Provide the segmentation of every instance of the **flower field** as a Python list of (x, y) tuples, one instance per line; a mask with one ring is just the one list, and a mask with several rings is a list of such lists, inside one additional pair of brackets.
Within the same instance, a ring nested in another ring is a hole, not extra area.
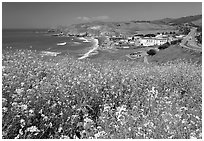
[(160, 65), (149, 65), (137, 62), (117, 61), (105, 61), (95, 62), (88, 59), (84, 60), (77, 60), (69, 56), (43, 57), (36, 52), (27, 50), (20, 50), (18, 51), (3, 52), (2, 57), (2, 134), (4, 139), (79, 139), (131, 139), (179, 139), (202, 138), (202, 70), (201, 65), (191, 63), (181, 60), (167, 63)]

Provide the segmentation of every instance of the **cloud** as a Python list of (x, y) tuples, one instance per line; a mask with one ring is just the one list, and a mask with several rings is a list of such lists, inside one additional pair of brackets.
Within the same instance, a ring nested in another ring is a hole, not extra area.
[(91, 20), (90, 19), (89, 17), (77, 17), (78, 20), (87, 21)]
[(77, 17), (78, 20), (87, 21), (101, 20), (105, 20), (109, 19), (109, 16), (103, 16), (89, 17), (84, 16), (82, 17)]

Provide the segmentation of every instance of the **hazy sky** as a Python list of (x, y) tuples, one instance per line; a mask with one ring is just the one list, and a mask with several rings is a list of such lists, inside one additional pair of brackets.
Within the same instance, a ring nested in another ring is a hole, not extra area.
[(72, 25), (70, 24), (96, 20), (113, 21), (118, 21), (141, 20), (151, 20), (165, 18), (169, 17), (170, 18), (174, 18), (178, 17), (194, 15), (198, 14), (202, 14), (202, 2), (196, 2), (195, 3), (189, 2), (181, 2), (179, 3), (175, 2), (169, 3), (163, 2), (165, 3), (159, 2), (126, 2), (128, 3), (120, 2), (111, 2), (113, 3), (105, 2), (95, 2), (97, 3), (89, 2), (80, 2), (76, 3), (70, 2), (62, 2), (56, 3), (46, 2), (42, 3), (38, 2), (31, 3), (31, 2), (24, 3), (20, 2), (16, 3), (12, 2), (3, 2), (2, 7), (2, 24), (3, 28), (45, 28), (57, 25)]

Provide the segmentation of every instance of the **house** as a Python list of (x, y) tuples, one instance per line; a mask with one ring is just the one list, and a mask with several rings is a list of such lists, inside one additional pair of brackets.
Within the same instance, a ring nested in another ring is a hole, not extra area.
[(133, 40), (135, 38), (131, 36), (130, 36), (126, 38), (129, 40)]
[(82, 32), (84, 33), (80, 33), (75, 36), (79, 37), (84, 37), (88, 35), (88, 33), (86, 32)]
[(150, 46), (161, 45), (167, 42), (168, 42), (168, 38), (154, 38), (144, 37), (146, 38), (142, 38), (139, 40), (140, 44), (140, 45), (145, 46)]
[(157, 34), (155, 38), (159, 38), (157, 39), (163, 38), (167, 38), (168, 36), (169, 35), (158, 34), (158, 36)]
[(134, 45), (136, 43), (134, 41), (130, 41), (128, 42), (130, 45)]
[(168, 39), (170, 43), (171, 42), (179, 39), (172, 37), (174, 36), (170, 36)]
[(112, 36), (114, 37), (110, 37), (109, 40), (112, 41), (117, 41), (124, 40), (124, 38), (122, 37), (118, 37)]
[(178, 38), (184, 38), (186, 36), (184, 35), (179, 35), (174, 37)]

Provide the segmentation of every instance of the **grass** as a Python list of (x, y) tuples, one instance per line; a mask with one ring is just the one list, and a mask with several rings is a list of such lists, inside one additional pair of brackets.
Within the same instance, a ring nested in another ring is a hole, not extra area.
[[(187, 49), (181, 47), (181, 46), (176, 45), (172, 45), (167, 48), (159, 51), (153, 56), (148, 56), (148, 62), (159, 64), (165, 63), (170, 61), (174, 61), (179, 59), (188, 61), (189, 62), (197, 63), (198, 64), (202, 64), (202, 53)], [(100, 53), (99, 55), (90, 57), (90, 59), (93, 59), (93, 61), (98, 60), (113, 60), (128, 61), (132, 61), (143, 62), (143, 56), (141, 59), (131, 60), (127, 57), (125, 56), (127, 55), (134, 52), (141, 51), (147, 51), (147, 50), (156, 48), (158, 47), (143, 47), (145, 48), (125, 49), (119, 49), (110, 53), (111, 52), (105, 51), (100, 51)]]
[[(126, 56), (127, 55), (134, 52), (141, 51), (146, 51), (150, 48), (149, 47), (145, 47), (143, 48), (138, 48), (132, 49), (134, 48), (124, 49), (120, 49), (109, 51), (100, 51), (100, 54), (96, 56), (91, 57), (89, 58), (94, 60), (92, 61), (99, 60), (112, 60), (127, 61), (133, 61)], [(136, 60), (139, 62), (143, 62), (143, 58), (139, 59)]]
[(160, 65), (148, 65), (138, 62), (117, 60), (113, 61), (109, 60), (102, 60), (95, 62), (89, 59), (80, 61), (66, 56), (50, 57), (44, 58), (39, 56), (37, 52), (25, 50), (10, 52), (3, 52), (2, 59), (2, 132), (2, 138), (7, 139), (30, 139), (54, 139), (66, 139), (76, 138), (89, 139), (94, 138), (121, 139), (129, 138), (138, 139), (149, 138), (161, 139), (171, 139), (202, 138), (202, 94), (201, 90), (202, 86), (202, 73), (201, 65), (179, 60), (179, 61), (170, 62)]
[(161, 64), (162, 63), (169, 62), (167, 61), (172, 61), (180, 59), (182, 59), (186, 60), (190, 62), (195, 62), (199, 64), (202, 64), (202, 53), (193, 51), (193, 50), (186, 49), (181, 47), (182, 46), (175, 45), (171, 45), (171, 46), (163, 50), (160, 50), (157, 54), (153, 56), (149, 56), (148, 59), (149, 62), (153, 62)]

